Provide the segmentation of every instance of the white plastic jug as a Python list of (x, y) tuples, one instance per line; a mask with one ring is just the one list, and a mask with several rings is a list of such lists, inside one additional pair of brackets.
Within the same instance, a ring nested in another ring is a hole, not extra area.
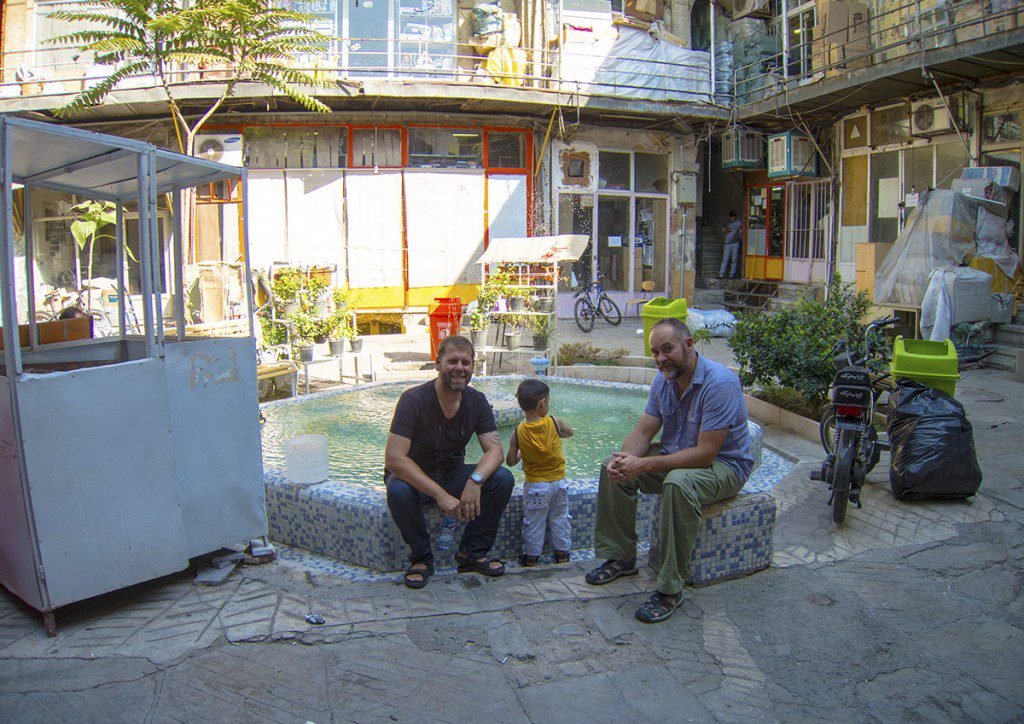
[(318, 434), (306, 434), (289, 439), (284, 444), (286, 468), (286, 475), (293, 484), (308, 485), (322, 482), (328, 479), (328, 459), (327, 436)]

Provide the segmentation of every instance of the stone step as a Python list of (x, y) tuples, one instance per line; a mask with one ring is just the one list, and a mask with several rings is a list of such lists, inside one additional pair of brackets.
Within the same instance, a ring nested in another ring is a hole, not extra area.
[(1018, 370), (1018, 364), (1024, 350), (1020, 347), (997, 343), (994, 345), (995, 351), (985, 359), (985, 365), (989, 367), (1016, 373)]
[(1000, 324), (994, 326), (994, 337), (996, 342), (1008, 345), (1015, 346), (1024, 347), (1024, 325), (1016, 324)]

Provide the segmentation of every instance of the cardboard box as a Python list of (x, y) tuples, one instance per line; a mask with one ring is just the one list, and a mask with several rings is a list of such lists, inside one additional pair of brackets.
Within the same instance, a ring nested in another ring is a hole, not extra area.
[(960, 179), (977, 180), (987, 179), (1015, 193), (1020, 187), (1020, 173), (1017, 168), (1008, 166), (990, 166), (986, 167), (964, 167)]
[(624, 13), (627, 16), (651, 22), (663, 19), (664, 13), (664, 0), (625, 0)]
[(855, 287), (858, 292), (863, 290), (868, 292), (869, 296), (873, 299), (875, 280), (875, 274), (892, 247), (893, 243), (857, 243), (856, 248), (856, 260)]
[(826, 75), (836, 75), (846, 70), (868, 66), (870, 59), (868, 8), (863, 3), (840, 0), (821, 0), (818, 7), (818, 23), (814, 29), (814, 44), (812, 50), (815, 69), (826, 69)]

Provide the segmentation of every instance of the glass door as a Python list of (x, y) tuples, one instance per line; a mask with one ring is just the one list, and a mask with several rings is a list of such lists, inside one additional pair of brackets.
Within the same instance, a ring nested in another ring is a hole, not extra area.
[(768, 223), (767, 232), (767, 256), (765, 262), (765, 278), (771, 280), (782, 280), (784, 276), (785, 234), (786, 221), (785, 214), (785, 186), (774, 186), (769, 189)]
[(348, 29), (347, 67), (351, 76), (360, 77), (385, 74), (390, 65), (390, 55), (391, 3), (387, 0), (346, 0), (346, 10)]
[(604, 288), (608, 291), (628, 291), (630, 287), (631, 261), (630, 202), (632, 197), (600, 195), (598, 199), (597, 273), (604, 276)]
[(765, 187), (756, 187), (748, 189), (746, 236), (746, 261), (743, 275), (750, 279), (783, 280), (785, 265), (785, 187), (781, 185)]

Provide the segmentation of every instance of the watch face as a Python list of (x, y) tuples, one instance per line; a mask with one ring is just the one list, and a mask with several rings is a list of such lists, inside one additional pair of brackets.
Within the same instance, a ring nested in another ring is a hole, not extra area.
[(478, 473), (474, 473), (470, 476), (473, 481), (477, 483), (482, 483), (483, 479), (482, 475)]

